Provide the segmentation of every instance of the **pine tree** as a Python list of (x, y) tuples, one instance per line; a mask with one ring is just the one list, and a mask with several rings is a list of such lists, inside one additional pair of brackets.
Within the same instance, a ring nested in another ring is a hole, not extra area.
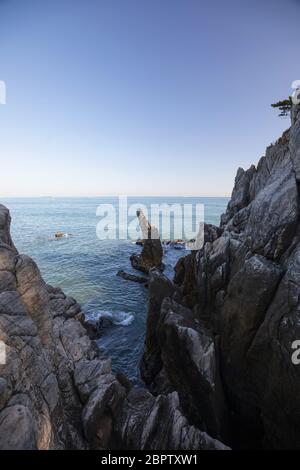
[(278, 108), (280, 112), (279, 116), (281, 117), (285, 117), (288, 116), (292, 108), (292, 98), (291, 95), (288, 99), (280, 101), (270, 105), (274, 108)]

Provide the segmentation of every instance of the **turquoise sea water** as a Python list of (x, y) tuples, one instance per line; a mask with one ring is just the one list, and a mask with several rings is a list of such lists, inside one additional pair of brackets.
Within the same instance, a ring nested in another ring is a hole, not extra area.
[[(31, 256), (37, 263), (46, 282), (62, 288), (65, 293), (74, 297), (80, 303), (85, 314), (93, 318), (104, 316), (112, 318), (114, 325), (105, 331), (99, 342), (101, 354), (111, 356), (114, 370), (122, 370), (135, 384), (139, 381), (138, 365), (142, 350), (147, 310), (147, 289), (142, 285), (121, 279), (115, 275), (119, 269), (132, 272), (129, 259), (131, 254), (141, 249), (130, 240), (98, 240), (96, 233), (96, 226), (100, 219), (96, 215), (96, 209), (101, 204), (117, 204), (116, 198), (8, 198), (0, 201), (10, 209), (12, 217), (12, 237), (19, 252)], [(200, 203), (204, 204), (206, 222), (218, 225), (220, 217), (227, 205), (228, 198), (153, 198), (129, 198), (128, 203), (144, 204), (147, 208), (153, 203)], [(186, 250), (165, 249), (164, 261), (167, 275), (172, 277), (174, 266), (178, 258), (184, 255)], [(55, 239), (54, 235), (58, 230), (72, 234), (69, 238)]]

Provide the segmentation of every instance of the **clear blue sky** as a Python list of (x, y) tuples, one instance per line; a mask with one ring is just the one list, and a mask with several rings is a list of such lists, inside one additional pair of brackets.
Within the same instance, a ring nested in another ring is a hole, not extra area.
[(131, 195), (230, 195), (237, 168), (256, 163), (268, 145), (289, 125), (289, 121), (278, 119), (269, 104), (290, 94), (290, 82), (300, 79), (299, 56), (299, 32), (300, 2), (295, 0), (214, 1), (184, 0), (0, 0), (0, 79), (7, 83), (7, 104), (0, 107), (0, 143), (1, 177), (0, 196), (87, 196), (124, 194)]

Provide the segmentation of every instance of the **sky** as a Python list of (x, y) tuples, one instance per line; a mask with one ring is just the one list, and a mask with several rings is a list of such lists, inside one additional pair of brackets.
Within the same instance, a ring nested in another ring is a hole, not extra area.
[(230, 196), (237, 167), (247, 168), (264, 154), (266, 146), (277, 139), (289, 125), (289, 120), (279, 118), (270, 104), (291, 94), (291, 82), (300, 79), (299, 58), (299, 25), (300, 1), (294, 0), (208, 0), (50, 0), (0, 0), (0, 79), (6, 83), (6, 105), (0, 105), (0, 197), (65, 196), (88, 197), (109, 195), (182, 196)]

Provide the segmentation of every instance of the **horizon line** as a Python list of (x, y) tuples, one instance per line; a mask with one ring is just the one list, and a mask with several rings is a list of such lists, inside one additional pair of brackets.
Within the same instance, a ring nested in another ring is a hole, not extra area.
[(111, 195), (104, 195), (82, 196), (62, 196), (64, 195), (52, 196), (47, 195), (45, 196), (4, 196), (0, 196), (0, 202), (2, 198), (3, 199), (85, 199), (108, 198), (116, 198), (120, 197), (135, 198), (210, 198), (230, 198), (232, 195), (162, 195), (164, 196), (156, 195), (135, 195), (113, 194)]

